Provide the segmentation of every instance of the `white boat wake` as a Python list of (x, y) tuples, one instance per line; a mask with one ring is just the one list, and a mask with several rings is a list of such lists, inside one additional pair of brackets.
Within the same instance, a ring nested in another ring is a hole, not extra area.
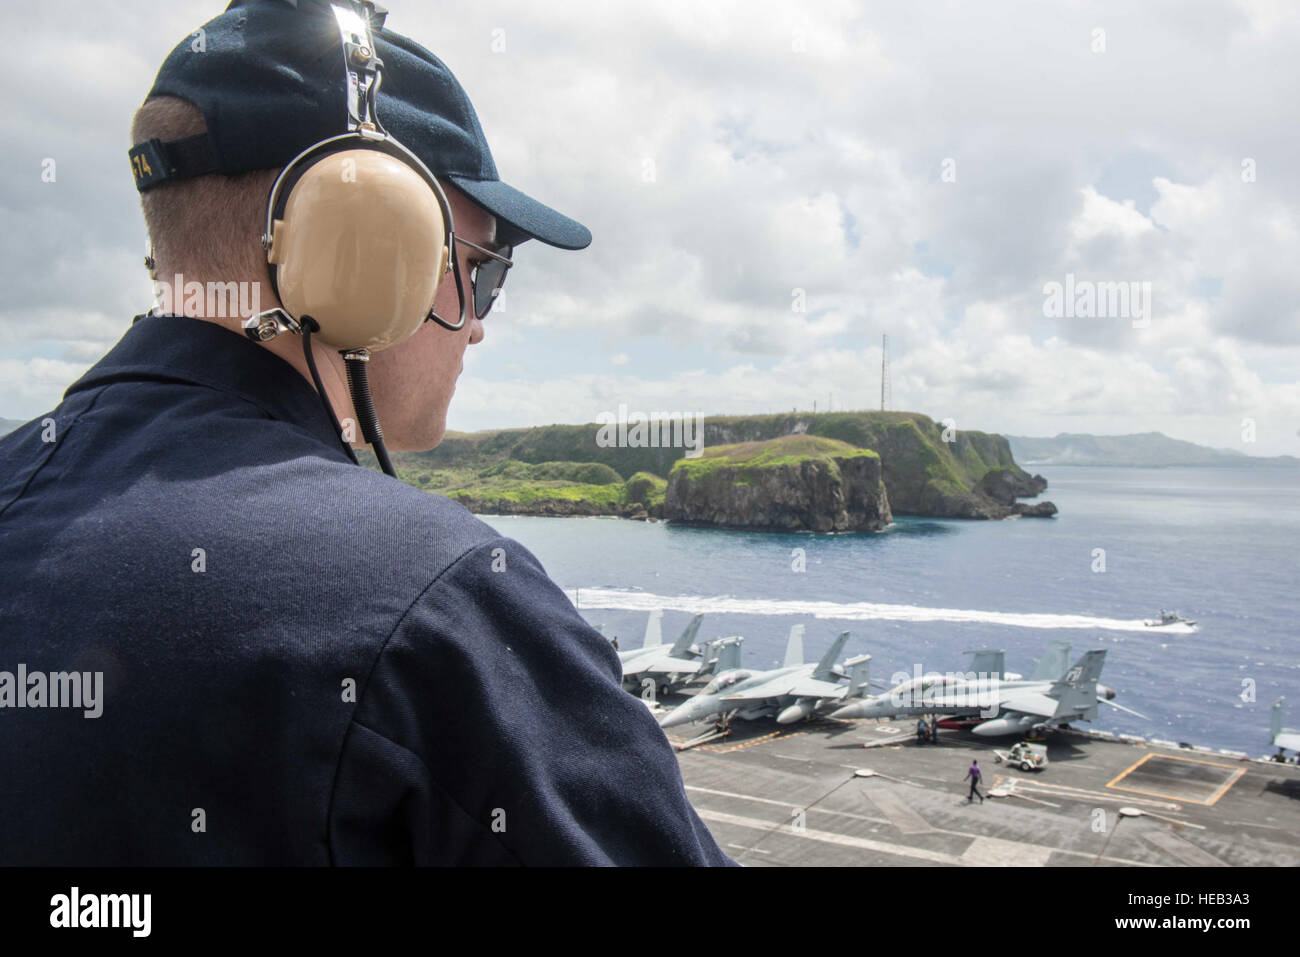
[(1181, 624), (1154, 628), (1147, 627), (1142, 619), (1121, 619), (1065, 614), (1003, 612), (971, 609), (931, 608), (909, 605), (866, 602), (845, 603), (818, 601), (741, 598), (726, 596), (666, 596), (638, 591), (603, 588), (566, 589), (567, 596), (581, 609), (608, 609), (634, 611), (673, 610), (694, 614), (736, 614), (808, 617), (835, 620), (884, 620), (922, 622), (970, 622), (1039, 629), (1093, 629), (1166, 635), (1186, 635), (1195, 632), (1195, 627)]

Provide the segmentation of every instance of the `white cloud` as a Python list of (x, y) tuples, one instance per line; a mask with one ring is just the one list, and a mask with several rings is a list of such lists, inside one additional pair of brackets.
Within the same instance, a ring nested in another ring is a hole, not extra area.
[[(1299, 452), (1296, 359), (1300, 353), (1300, 180), (1300, 130), (1294, 98), (1276, 94), (1300, 85), (1300, 13), (1288, 2), (1207, 2), (1190, 18), (1177, 0), (1049, 5), (1020, 0), (989, 10), (977, 4), (820, 4), (815, 16), (784, 3), (499, 3), (458, 8), (393, 0), (389, 25), (427, 44), (453, 68), (474, 100), (504, 179), (590, 225), (596, 243), (577, 255), (525, 244), (485, 344), (472, 352), (450, 421), (461, 428), (586, 419), (614, 404), (754, 412), (823, 403), (876, 405), (880, 332), (891, 333), (895, 405), (1011, 433), (1159, 431), (1224, 446), (1244, 414), (1261, 422), (1257, 452)], [(27, 415), (53, 404), (80, 362), (110, 345), (147, 298), (139, 261), (143, 236), (124, 158), (127, 123), (165, 52), (217, 9), (207, 0), (156, 6), (61, 1), (62, 15), (30, 23), (32, 49), (76, 50), (17, 98), (0, 143), (0, 197), (9, 227), (0, 238), (8, 302), (0, 318), (0, 354), (30, 380), (0, 396), (0, 415)], [(1070, 273), (1097, 281), (1151, 281), (1156, 313), (1146, 330), (1120, 320), (1045, 320), (1041, 287)], [(41, 156), (59, 158), (59, 184), (43, 189), (35, 173)], [(1106, 27), (1107, 52), (1088, 49), (1094, 26)], [(793, 289), (805, 290), (807, 313), (791, 311)], [(35, 373), (33, 351), (61, 363)], [(955, 161), (956, 182), (940, 180), (944, 159)], [(1242, 182), (1244, 158), (1254, 163), (1255, 182)], [(505, 52), (493, 52), (494, 29), (504, 30)]]
[(0, 408), (20, 410), (6, 417), (26, 420), (55, 407), (61, 398), (63, 391), (86, 371), (90, 364), (39, 358), (23, 359), (0, 358)]

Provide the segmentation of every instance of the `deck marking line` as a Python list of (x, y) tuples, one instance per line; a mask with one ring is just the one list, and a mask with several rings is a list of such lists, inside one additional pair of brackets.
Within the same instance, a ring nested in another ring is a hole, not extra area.
[(985, 836), (977, 836), (961, 856), (964, 862), (978, 866), (1029, 866), (1040, 867), (1046, 865), (1052, 850), (1040, 845), (1011, 841)]
[[(787, 826), (781, 826), (781, 834), (891, 855), (912, 858), (952, 866), (965, 866), (967, 862), (956, 856), (934, 851), (833, 833), (810, 828), (796, 831)], [(703, 820), (772, 832), (774, 822), (700, 808), (696, 812)]]
[(901, 833), (907, 835), (932, 832), (936, 829), (897, 794), (884, 789), (873, 789), (871, 793), (862, 790), (863, 797), (878, 808)]
[(822, 813), (840, 816), (862, 821), (873, 824), (887, 824), (891, 823), (886, 817), (873, 817), (850, 812), (815, 806), (807, 807), (795, 803), (702, 787), (688, 784), (684, 788), (689, 791), (698, 791), (702, 793), (780, 807), (789, 811), (801, 806), (808, 813)]
[(1141, 833), (1142, 838), (1155, 847), (1187, 865), (1197, 867), (1224, 867), (1228, 866), (1225, 862), (1190, 842), (1171, 832), (1161, 829)]
[[(1150, 752), (1104, 786), (1108, 788), (1155, 797), (1182, 801), (1208, 807), (1216, 804), (1220, 799), (1245, 773), (1245, 768), (1238, 768), (1220, 763), (1174, 755)], [(1208, 800), (1199, 800), (1181, 795), (1173, 795), (1136, 788), (1120, 786), (1119, 782), (1153, 758), (1158, 758), (1162, 761), (1179, 761), (1219, 768), (1233, 772), (1213, 794)]]

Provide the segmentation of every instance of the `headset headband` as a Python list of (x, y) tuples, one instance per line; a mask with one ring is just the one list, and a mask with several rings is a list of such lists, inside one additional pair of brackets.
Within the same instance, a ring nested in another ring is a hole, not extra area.
[(361, 4), (361, 13), (353, 0), (330, 4), (339, 30), (347, 79), (346, 92), (348, 113), (347, 130), (352, 131), (366, 128), (384, 130), (378, 121), (375, 100), (382, 78), (382, 61), (377, 55), (369, 22), (370, 4)]

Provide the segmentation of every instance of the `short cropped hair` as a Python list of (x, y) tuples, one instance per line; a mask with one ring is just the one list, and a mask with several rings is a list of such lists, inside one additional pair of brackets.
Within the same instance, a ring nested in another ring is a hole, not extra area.
[[(175, 271), (204, 280), (247, 276), (266, 267), (260, 244), (269, 192), (279, 171), (273, 168), (232, 175), (210, 174), (186, 180), (162, 183), (141, 194), (141, 204), (159, 278), (167, 279)], [(134, 114), (131, 131), (133, 145), (155, 137), (165, 142), (207, 132), (203, 113), (189, 101), (173, 96), (159, 96), (148, 99)]]

